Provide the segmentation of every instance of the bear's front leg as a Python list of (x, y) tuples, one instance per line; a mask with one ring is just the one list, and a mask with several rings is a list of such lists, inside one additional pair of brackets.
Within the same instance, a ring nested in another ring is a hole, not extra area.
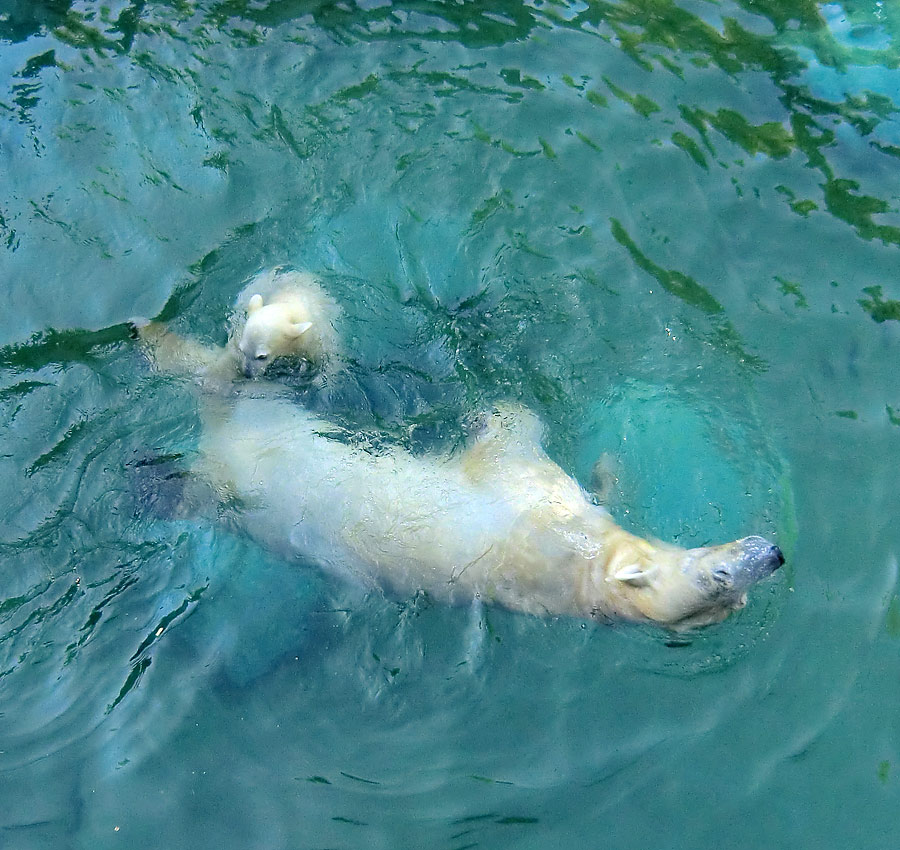
[(194, 340), (182, 337), (171, 331), (163, 323), (138, 319), (131, 322), (146, 355), (155, 369), (168, 374), (189, 376), (202, 379), (233, 380), (238, 377), (236, 357), (229, 347), (222, 348), (206, 346)]

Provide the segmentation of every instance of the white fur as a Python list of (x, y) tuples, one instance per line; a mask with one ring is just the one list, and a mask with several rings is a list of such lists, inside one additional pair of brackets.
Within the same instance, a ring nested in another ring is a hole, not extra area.
[(208, 389), (220, 389), (241, 377), (259, 377), (280, 357), (296, 357), (302, 361), (302, 367), (322, 372), (337, 368), (341, 360), (339, 337), (335, 326), (341, 315), (340, 309), (311, 273), (277, 268), (261, 272), (248, 283), (237, 297), (228, 341), (224, 347), (205, 346), (197, 341), (180, 337), (156, 322), (135, 321), (136, 328), (148, 354), (160, 371), (193, 376)]
[[(138, 330), (149, 354), (159, 370), (201, 377), (203, 429), (198, 470), (224, 495), (240, 501), (239, 522), (262, 544), (288, 557), (299, 556), (340, 574), (407, 594), (422, 591), (451, 604), (479, 599), (531, 614), (630, 619), (678, 627), (718, 622), (745, 603), (747, 588), (782, 564), (781, 552), (762, 538), (750, 537), (723, 545), (690, 550), (645, 540), (621, 529), (540, 447), (540, 420), (522, 408), (506, 405), (488, 416), (482, 432), (464, 452), (453, 455), (414, 455), (400, 448), (370, 449), (281, 395), (272, 384), (236, 382), (242, 355), (236, 344), (212, 351), (151, 323)], [(313, 323), (294, 336), (305, 341), (318, 321), (324, 357), (335, 356), (337, 339), (326, 331), (337, 309), (309, 275), (273, 270), (253, 280), (238, 300), (252, 317), (264, 310), (265, 299), (286, 305), (290, 324)], [(278, 291), (304, 291), (303, 306), (291, 299), (278, 302)]]
[[(376, 451), (349, 443), (347, 435), (283, 397), (256, 389), (252, 395), (243, 392), (233, 405), (213, 398), (205, 405), (201, 471), (222, 492), (242, 501), (240, 520), (249, 533), (269, 549), (313, 561), (333, 571), (407, 595), (421, 590), (446, 603), (466, 603), (475, 598), (532, 614), (631, 619), (674, 625), (715, 623), (745, 603), (747, 586), (778, 566), (759, 559), (760, 538), (748, 538), (725, 546), (691, 550), (649, 542), (622, 530), (605, 510), (591, 503), (577, 483), (549, 459), (535, 439), (540, 430), (535, 416), (519, 408), (503, 407), (491, 417), (484, 433), (461, 455), (417, 456), (399, 448)], [(726, 568), (735, 574), (735, 584), (726, 588), (713, 575)]]
[(277, 268), (261, 272), (242, 290), (236, 302), (237, 314), (246, 316), (243, 326), (236, 335), (241, 370), (248, 376), (259, 376), (276, 359), (287, 356), (297, 357), (317, 367), (332, 363), (339, 357), (340, 346), (335, 324), (340, 314), (338, 306), (327, 294), (313, 275), (306, 272)]

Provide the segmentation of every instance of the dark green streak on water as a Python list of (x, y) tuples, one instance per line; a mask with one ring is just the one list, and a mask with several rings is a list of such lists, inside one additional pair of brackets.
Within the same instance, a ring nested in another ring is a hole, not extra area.
[(301, 159), (306, 157), (308, 153), (300, 144), (294, 136), (286, 121), (279, 107), (273, 105), (270, 112), (271, 118), (269, 130), (270, 134), (277, 138), (297, 157)]
[(343, 771), (340, 771), (341, 775), (347, 778), (356, 782), (368, 785), (379, 785), (382, 784), (376, 781), (368, 779), (353, 775)]
[(705, 142), (709, 145), (709, 137), (706, 131), (707, 125), (713, 127), (730, 141), (751, 155), (762, 153), (774, 159), (785, 158), (795, 149), (794, 141), (789, 131), (777, 122), (769, 122), (756, 126), (747, 121), (740, 113), (729, 109), (720, 109), (715, 113), (710, 113), (700, 109), (691, 109), (682, 106), (682, 115), (701, 135)]
[(13, 385), (0, 390), (0, 402), (21, 398), (39, 388), (52, 386), (52, 384), (40, 381), (34, 381), (29, 380), (22, 381)]
[(710, 168), (702, 151), (695, 141), (681, 131), (676, 131), (672, 136), (672, 142), (686, 152), (694, 161), (697, 164), (705, 170)]
[(638, 115), (645, 118), (649, 117), (652, 113), (660, 111), (660, 107), (646, 96), (640, 94), (632, 95), (616, 85), (605, 76), (603, 80), (610, 90), (617, 98), (631, 106)]
[(641, 251), (618, 220), (611, 219), (611, 231), (613, 236), (628, 252), (637, 266), (657, 280), (666, 291), (710, 317), (712, 328), (708, 335), (709, 342), (723, 352), (728, 354), (744, 367), (755, 372), (765, 371), (767, 365), (764, 359), (747, 352), (742, 338), (731, 322), (725, 318), (723, 308), (708, 290), (691, 277), (676, 270), (665, 269), (654, 262)]
[(130, 570), (116, 584), (92, 609), (86, 621), (80, 629), (81, 634), (77, 641), (66, 647), (66, 656), (64, 664), (70, 664), (77, 655), (77, 651), (92, 637), (103, 615), (103, 610), (129, 588), (138, 582), (138, 577)]
[(825, 183), (825, 205), (834, 216), (854, 227), (863, 239), (880, 239), (885, 243), (900, 245), (900, 227), (875, 223), (871, 217), (876, 214), (891, 212), (891, 206), (884, 200), (871, 196), (858, 194), (859, 182), (849, 179), (837, 179), (831, 178)]
[[(7, 619), (9, 615), (13, 613), (26, 604), (46, 591), (49, 586), (50, 582), (48, 581), (33, 587), (25, 594), (15, 597), (6, 599), (0, 602), (0, 621)], [(0, 637), (0, 642), (5, 638)]]
[(79, 362), (96, 368), (100, 363), (98, 350), (132, 339), (133, 332), (132, 327), (126, 323), (95, 331), (68, 330), (64, 331), (49, 330), (32, 338), (28, 343), (0, 349), (0, 368), (8, 368), (14, 371), (37, 371), (50, 364), (66, 365)]
[(51, 449), (40, 456), (25, 470), (25, 476), (30, 477), (47, 465), (65, 458), (74, 446), (92, 426), (91, 420), (84, 419), (76, 422), (68, 428), (61, 438)]
[(881, 323), (889, 320), (900, 321), (900, 300), (884, 299), (881, 286), (865, 287), (863, 291), (868, 297), (859, 302), (865, 311), (877, 322)]
[(191, 593), (178, 607), (161, 618), (142, 642), (129, 660), (133, 662), (164, 634), (166, 629), (199, 601), (204, 592), (208, 587), (204, 586)]
[(333, 821), (345, 824), (356, 826), (368, 826), (367, 822), (359, 821), (359, 820), (344, 816), (333, 816), (332, 819)]
[(147, 656), (134, 664), (119, 693), (112, 703), (106, 709), (105, 714), (109, 714), (118, 706), (131, 690), (135, 688), (139, 683), (143, 675), (152, 663), (152, 658)]
[(808, 309), (809, 305), (799, 285), (795, 283), (776, 276), (776, 279), (780, 285), (780, 291), (786, 295), (794, 296), (795, 300), (795, 306), (798, 308)]
[(655, 263), (642, 253), (617, 219), (611, 219), (611, 229), (613, 237), (628, 251), (636, 265), (656, 279), (664, 289), (688, 304), (708, 314), (718, 314), (722, 312), (722, 307), (708, 291), (694, 279), (678, 271), (665, 269)]
[[(0, 643), (6, 642), (33, 625), (42, 623), (53, 618), (61, 612), (75, 599), (83, 592), (78, 581), (74, 581), (62, 595), (49, 605), (36, 608), (19, 625), (0, 637)], [(20, 606), (23, 600), (17, 599), (15, 600), (7, 600), (5, 604), (9, 604), (8, 614)]]

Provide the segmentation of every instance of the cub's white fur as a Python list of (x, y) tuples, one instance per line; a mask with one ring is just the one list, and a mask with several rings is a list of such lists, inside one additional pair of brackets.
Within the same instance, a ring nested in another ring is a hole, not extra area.
[(321, 371), (336, 368), (341, 358), (339, 337), (335, 326), (341, 315), (340, 309), (313, 274), (279, 267), (261, 272), (248, 283), (237, 297), (228, 340), (224, 347), (205, 346), (196, 341), (182, 338), (168, 331), (163, 324), (152, 322), (137, 322), (139, 335), (147, 344), (148, 352), (160, 371), (192, 375), (209, 388), (220, 388), (241, 376), (259, 378), (278, 358), (291, 357), (300, 360), (300, 368)]
[(240, 353), (242, 370), (247, 377), (259, 376), (276, 359), (287, 356), (297, 357), (317, 368), (332, 363), (339, 357), (340, 347), (335, 324), (340, 314), (338, 306), (324, 290), (314, 276), (306, 272), (276, 268), (259, 273), (244, 289), (238, 297), (236, 305), (238, 312), (246, 312), (246, 320), (238, 336), (237, 347)]

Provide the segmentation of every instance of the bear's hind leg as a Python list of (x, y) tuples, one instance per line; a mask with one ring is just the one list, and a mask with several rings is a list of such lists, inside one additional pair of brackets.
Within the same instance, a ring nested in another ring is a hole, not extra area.
[(193, 518), (208, 513), (217, 500), (213, 489), (191, 472), (185, 469), (181, 454), (142, 457), (128, 464), (135, 501), (135, 515), (171, 521)]

